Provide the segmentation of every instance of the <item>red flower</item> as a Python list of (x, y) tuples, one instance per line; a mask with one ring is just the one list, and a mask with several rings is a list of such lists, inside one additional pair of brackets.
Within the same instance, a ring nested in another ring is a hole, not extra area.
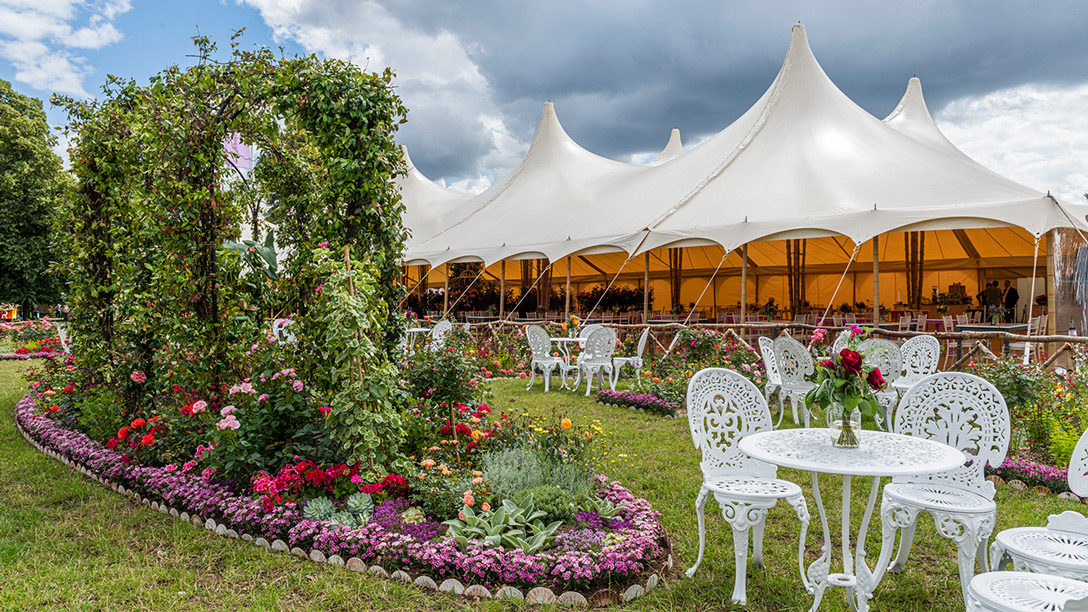
[(830, 369), (834, 369), (835, 365), (834, 361), (831, 359), (827, 359), (829, 360), (824, 360), (820, 362), (820, 366)]
[(383, 486), (379, 483), (372, 483), (364, 485), (360, 488), (360, 491), (369, 495), (373, 495), (382, 492)]
[(129, 432), (129, 427), (123, 427), (118, 431), (117, 438), (120, 440), (126, 440)]
[(862, 355), (849, 349), (843, 349), (840, 353), (841, 362), (845, 371), (850, 374), (856, 374), (860, 372), (862, 368), (863, 359)]
[(869, 374), (867, 378), (867, 382), (874, 391), (878, 391), (882, 389), (886, 386), (886, 382), (878, 368), (874, 368)]
[(141, 418), (136, 418), (130, 425), (132, 429), (137, 429), (143, 426), (147, 422)]
[(118, 445), (119, 441), (117, 438), (113, 438), (108, 441), (107, 440), (106, 447), (109, 449), (113, 449)]
[(155, 439), (152, 433), (144, 435), (141, 441), (142, 446), (150, 446), (154, 443)]
[(57, 405), (53, 405), (49, 407), (49, 411), (54, 412), (58, 411), (59, 410), (59, 406)]

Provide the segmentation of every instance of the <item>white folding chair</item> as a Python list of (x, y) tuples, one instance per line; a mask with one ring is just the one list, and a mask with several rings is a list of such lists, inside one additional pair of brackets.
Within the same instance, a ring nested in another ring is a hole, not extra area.
[(961, 588), (965, 601), (977, 559), (984, 573), (989, 569), (985, 549), (996, 519), (995, 486), (984, 478), (984, 465), (999, 466), (1004, 460), (1008, 449), (1010, 434), (1010, 416), (1003, 397), (988, 381), (972, 375), (956, 372), (945, 372), (926, 377), (910, 388), (899, 403), (894, 420), (894, 433), (921, 437), (947, 444), (963, 451), (966, 464), (948, 472), (895, 477), (884, 487), (882, 507), (883, 541), (878, 567), (885, 567), (891, 557), (896, 531), (901, 531), (899, 550), (890, 571), (902, 571), (909, 554), (920, 511), (932, 514), (939, 535), (956, 542)]
[[(693, 576), (703, 560), (705, 548), (705, 530), (704, 507), (709, 496), (713, 494), (733, 532), (735, 575), (732, 601), (744, 605), (746, 601), (746, 582), (748, 551), (748, 531), (753, 530), (752, 559), (758, 567), (763, 568), (762, 550), (766, 516), (779, 499), (784, 499), (793, 508), (801, 522), (799, 553), (804, 549), (810, 515), (800, 487), (792, 482), (777, 479), (777, 467), (754, 459), (740, 451), (737, 445), (744, 436), (771, 429), (771, 417), (766, 403), (756, 386), (737, 372), (722, 368), (709, 368), (697, 372), (689, 382), (687, 394), (688, 420), (693, 443), (701, 453), (702, 482), (696, 501), (696, 508), (699, 536), (699, 552), (694, 565), (685, 572), (688, 577)], [(799, 568), (803, 578), (806, 572), (799, 556)]]

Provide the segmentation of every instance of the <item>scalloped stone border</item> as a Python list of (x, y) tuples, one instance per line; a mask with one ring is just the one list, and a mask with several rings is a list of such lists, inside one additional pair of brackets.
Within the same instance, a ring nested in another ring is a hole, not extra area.
[[(220, 536), (240, 540), (274, 552), (285, 553), (313, 562), (337, 566), (359, 573), (367, 573), (383, 578), (414, 585), (426, 591), (445, 592), (468, 598), (522, 601), (532, 605), (553, 604), (569, 607), (602, 607), (631, 601), (652, 591), (665, 580), (664, 574), (652, 573), (643, 584), (631, 583), (620, 595), (610, 591), (599, 591), (589, 599), (576, 591), (566, 591), (557, 595), (549, 588), (540, 586), (524, 590), (505, 585), (492, 591), (481, 585), (475, 584), (466, 586), (454, 578), (447, 578), (438, 583), (432, 578), (422, 574), (413, 580), (406, 572), (398, 570), (390, 574), (379, 565), (368, 566), (358, 556), (345, 560), (334, 554), (327, 558), (322, 551), (314, 549), (308, 553), (297, 547), (292, 549), (284, 541), (277, 539), (270, 543), (263, 537), (254, 538), (248, 534), (241, 534), (223, 524), (166, 506), (98, 476), (85, 467), (42, 445), (25, 431), (17, 418), (15, 424), (21, 435), (37, 450), (121, 495), (129, 497), (137, 504), (203, 528)], [(671, 571), (675, 564), (670, 551), (665, 564), (665, 571)]]
[[(1018, 491), (1022, 491), (1028, 489), (1028, 485), (1022, 481), (1017, 479), (1006, 481), (1001, 477), (996, 475), (986, 476), (986, 480), (992, 482), (996, 486), (1003, 485), (1007, 485)], [(1088, 504), (1088, 497), (1082, 498), (1069, 491), (1065, 491), (1055, 495), (1060, 499), (1077, 503), (1081, 503)], [(1046, 497), (1054, 495), (1047, 487), (1040, 485), (1031, 488), (1031, 492), (1040, 497)]]

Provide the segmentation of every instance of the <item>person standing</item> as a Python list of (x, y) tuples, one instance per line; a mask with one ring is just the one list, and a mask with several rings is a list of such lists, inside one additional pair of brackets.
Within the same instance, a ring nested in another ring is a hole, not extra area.
[(1015, 322), (1016, 309), (1019, 299), (1019, 295), (1017, 289), (1012, 285), (1011, 281), (1006, 280), (1004, 284), (1004, 289), (1002, 301), (1006, 311), (1005, 322)]
[(997, 281), (993, 281), (992, 283), (988, 283), (987, 287), (985, 291), (986, 295), (986, 302), (987, 310), (983, 316), (989, 319), (990, 315), (989, 308), (1002, 307), (1002, 294)]

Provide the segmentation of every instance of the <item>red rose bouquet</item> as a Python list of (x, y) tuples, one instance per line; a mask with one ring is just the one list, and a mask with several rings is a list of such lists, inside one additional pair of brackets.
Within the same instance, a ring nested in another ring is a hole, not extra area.
[(805, 395), (805, 406), (811, 410), (813, 404), (819, 403), (829, 414), (829, 423), (836, 432), (834, 441), (836, 446), (852, 448), (858, 446), (856, 429), (860, 426), (860, 414), (868, 415), (876, 419), (882, 418), (880, 404), (872, 392), (884, 389), (886, 383), (879, 369), (866, 364), (864, 356), (853, 348), (857, 335), (853, 335), (847, 348), (840, 349), (839, 353), (817, 362), (811, 381), (817, 385)]

